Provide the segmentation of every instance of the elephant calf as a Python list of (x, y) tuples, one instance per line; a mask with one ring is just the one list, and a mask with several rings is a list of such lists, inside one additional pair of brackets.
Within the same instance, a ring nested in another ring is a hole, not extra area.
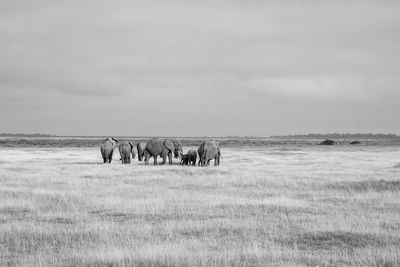
[(183, 165), (188, 165), (189, 161), (189, 157), (188, 154), (183, 154), (185, 155), (182, 155), (180, 164)]
[(197, 155), (197, 151), (195, 150), (189, 150), (187, 153), (187, 154), (182, 155), (181, 164), (184, 165), (196, 165)]
[(119, 145), (119, 151), (121, 158), (122, 164), (130, 164), (131, 161), (130, 160), (132, 155), (132, 158), (135, 158), (134, 146), (133, 145), (131, 142), (124, 142)]

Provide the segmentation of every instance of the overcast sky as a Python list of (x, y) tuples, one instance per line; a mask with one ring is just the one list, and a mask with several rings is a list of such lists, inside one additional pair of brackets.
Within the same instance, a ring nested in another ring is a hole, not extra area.
[(0, 1), (0, 132), (47, 133), (65, 135), (136, 135), (215, 136), (238, 135), (265, 136), (279, 134), (345, 132), (400, 133), (400, 1), (319, 1), (265, 1), (259, 0), (213, 1), (22, 1)]

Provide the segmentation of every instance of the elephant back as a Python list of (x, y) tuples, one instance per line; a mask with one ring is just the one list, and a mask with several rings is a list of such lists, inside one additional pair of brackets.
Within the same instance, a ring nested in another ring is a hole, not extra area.
[(101, 146), (101, 150), (104, 151), (113, 150), (117, 144), (118, 141), (114, 138), (110, 138), (112, 137), (105, 139), (104, 138), (103, 144)]
[(143, 142), (139, 143), (138, 142), (137, 147), (138, 153), (143, 153), (145, 149), (146, 145), (146, 143), (141, 143)]
[(119, 151), (120, 153), (124, 153), (128, 152), (128, 154), (131, 149), (131, 145), (127, 142), (124, 142), (120, 144), (119, 147)]
[(206, 141), (204, 144), (204, 150), (206, 154), (211, 156), (212, 157), (216, 156), (216, 155), (220, 154), (218, 142), (213, 140), (214, 141)]
[(198, 151), (194, 150), (189, 150), (187, 153), (188, 155), (192, 157), (194, 156), (198, 157), (197, 156)]

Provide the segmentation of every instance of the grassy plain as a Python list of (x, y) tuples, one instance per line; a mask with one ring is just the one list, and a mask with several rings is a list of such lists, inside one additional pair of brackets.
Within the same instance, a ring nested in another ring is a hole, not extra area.
[[(400, 147), (338, 146), (329, 147), (315, 146), (276, 145), (267, 147), (222, 147), (221, 167), (161, 166), (146, 166), (135, 161), (130, 165), (121, 165), (117, 150), (112, 164), (102, 165), (99, 148), (0, 148), (0, 265), (67, 266), (85, 265), (94, 266), (273, 266), (400, 266)], [(184, 147), (185, 152), (192, 147)]]

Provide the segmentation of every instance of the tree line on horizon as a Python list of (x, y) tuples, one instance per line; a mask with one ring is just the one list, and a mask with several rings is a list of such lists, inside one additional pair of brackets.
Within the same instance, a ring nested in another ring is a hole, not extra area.
[(395, 139), (400, 138), (400, 136), (395, 134), (384, 134), (380, 133), (376, 134), (368, 133), (357, 133), (353, 134), (347, 133), (341, 133), (321, 134), (312, 133), (308, 134), (299, 134), (293, 135), (275, 136), (272, 137), (276, 138), (296, 138), (317, 139), (328, 139), (326, 138), (333, 139)]

